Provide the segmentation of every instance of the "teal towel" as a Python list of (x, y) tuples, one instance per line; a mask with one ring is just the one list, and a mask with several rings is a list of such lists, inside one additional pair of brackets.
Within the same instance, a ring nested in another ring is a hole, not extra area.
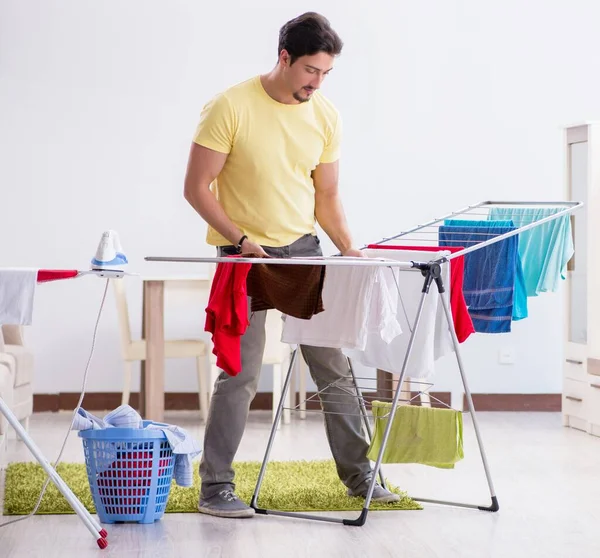
[[(450, 469), (454, 468), (454, 464), (464, 458), (463, 445), (463, 426), (462, 413), (453, 409), (426, 407), (411, 405), (399, 405), (396, 411), (382, 460), (383, 463), (418, 463), (439, 468)], [(375, 421), (375, 427), (371, 444), (367, 455), (372, 461), (376, 461), (380, 450), (392, 403), (376, 401), (372, 401), (372, 410)]]
[[(531, 297), (543, 292), (556, 292), (562, 280), (566, 278), (567, 264), (574, 252), (570, 215), (564, 215), (548, 222), (519, 233), (519, 253), (523, 268), (527, 296)], [(511, 219), (519, 227), (535, 222), (543, 218), (559, 212), (561, 208), (491, 208), (488, 219), (493, 220), (502, 220)]]

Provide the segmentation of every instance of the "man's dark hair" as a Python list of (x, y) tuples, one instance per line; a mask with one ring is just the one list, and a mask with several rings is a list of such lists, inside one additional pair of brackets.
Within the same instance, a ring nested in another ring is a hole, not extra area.
[(332, 29), (328, 20), (323, 16), (315, 12), (307, 12), (287, 22), (281, 27), (279, 35), (279, 46), (278, 55), (284, 49), (291, 55), (291, 65), (300, 57), (325, 52), (335, 57), (342, 52), (343, 43), (337, 33)]

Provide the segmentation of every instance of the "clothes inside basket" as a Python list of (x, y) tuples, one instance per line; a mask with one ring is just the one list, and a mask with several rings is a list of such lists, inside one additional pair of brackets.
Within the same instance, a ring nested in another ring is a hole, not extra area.
[[(201, 445), (186, 430), (178, 426), (150, 421), (145, 424), (138, 412), (129, 405), (122, 405), (107, 414), (104, 418), (100, 418), (80, 407), (73, 421), (72, 430), (77, 430), (117, 428), (162, 430), (175, 456), (174, 479), (179, 486), (189, 487), (193, 485), (193, 458), (201, 453)], [(141, 450), (117, 443), (109, 442), (105, 447), (102, 461), (106, 470), (120, 466), (121, 461), (125, 462), (125, 456), (129, 455), (127, 460), (129, 464), (149, 458)], [(138, 452), (131, 455), (131, 451)]]

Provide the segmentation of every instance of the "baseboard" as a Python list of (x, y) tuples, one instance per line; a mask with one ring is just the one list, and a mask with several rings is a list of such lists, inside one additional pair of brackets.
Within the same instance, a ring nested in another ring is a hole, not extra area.
[[(560, 412), (562, 400), (561, 394), (472, 394), (476, 411), (517, 411)], [(79, 393), (64, 392), (53, 394), (34, 394), (34, 412), (57, 412), (63, 410), (72, 410), (76, 406), (79, 399)], [(121, 405), (121, 392), (92, 392), (86, 394), (82, 403), (83, 408), (90, 411), (111, 410)], [(165, 393), (165, 410), (192, 410), (199, 409), (199, 402), (197, 393)], [(270, 410), (272, 406), (272, 392), (258, 392), (251, 404), (251, 410)], [(450, 405), (450, 392), (432, 392), (430, 396)], [(132, 393), (129, 403), (134, 409), (138, 407), (139, 393)], [(314, 401), (309, 401), (307, 409), (320, 409), (318, 398), (314, 397)], [(365, 397), (370, 400), (378, 397), (375, 393), (364, 393)], [(467, 409), (466, 397), (463, 409)], [(307, 397), (316, 395), (309, 393)]]
[[(472, 394), (473, 403), (476, 411), (518, 411), (551, 412), (560, 412), (562, 407), (562, 395), (560, 394)], [(464, 399), (464, 408), (467, 408), (466, 396)]]

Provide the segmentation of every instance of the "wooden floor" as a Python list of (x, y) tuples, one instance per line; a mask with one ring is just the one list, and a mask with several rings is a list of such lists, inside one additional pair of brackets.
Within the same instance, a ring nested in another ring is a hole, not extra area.
[[(109, 525), (109, 547), (102, 552), (75, 515), (34, 517), (0, 530), (0, 554), (1, 558), (114, 556), (123, 557), (228, 557), (237, 558), (268, 557), (437, 557), (441, 558), (530, 557), (600, 557), (600, 438), (562, 427), (559, 413), (479, 413), (479, 422), (501, 510), (496, 513), (429, 504), (421, 511), (391, 512), (371, 512), (364, 527), (349, 527), (307, 520), (258, 515), (249, 520), (225, 520), (197, 514), (167, 514), (155, 525)], [(386, 465), (386, 476), (413, 496), (488, 505), (490, 498), (470, 419), (465, 415), (465, 459), (451, 472), (418, 465)], [(279, 431), (271, 459), (320, 459), (330, 457), (320, 416), (316, 413), (303, 422), (297, 419)], [(49, 460), (54, 461), (68, 427), (71, 413), (34, 415), (30, 432)], [(269, 413), (253, 411), (237, 459), (261, 460), (270, 430)], [(183, 426), (202, 439), (202, 428), (193, 412), (167, 413), (166, 421)], [(84, 461), (80, 441), (72, 432), (62, 460)], [(9, 440), (9, 461), (33, 460), (25, 445), (13, 439)], [(356, 517), (347, 512), (336, 517)]]

